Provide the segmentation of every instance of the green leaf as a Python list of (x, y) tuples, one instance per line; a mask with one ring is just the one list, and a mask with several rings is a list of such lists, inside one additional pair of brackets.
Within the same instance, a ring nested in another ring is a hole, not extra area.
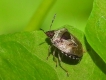
[[(51, 55), (48, 60), (46, 60), (48, 53), (48, 42), (46, 43), (44, 43), (45, 42), (47, 37), (46, 36), (42, 31), (35, 31), (31, 32), (25, 32), (12, 34), (2, 35), (0, 37), (0, 79), (9, 80), (17, 79), (18, 80), (22, 79), (23, 80), (31, 80), (35, 78), (37, 78), (34, 80), (58, 80), (59, 77), (59, 80), (86, 80), (99, 80), (97, 79), (105, 80), (106, 78), (104, 72), (102, 72), (103, 70), (94, 62), (95, 58), (89, 57), (91, 56), (87, 52), (83, 54), (83, 57), (80, 63), (75, 65), (70, 63), (69, 64), (62, 62), (61, 63), (64, 68), (68, 70), (69, 74), (69, 76), (68, 78), (66, 74), (62, 68), (58, 66), (57, 67), (56, 69), (55, 65), (56, 65), (54, 61), (53, 60), (53, 56)], [(80, 40), (83, 45), (84, 49), (85, 51), (86, 49), (84, 35), (81, 31), (71, 26), (67, 25), (63, 27), (65, 27), (74, 35)], [(94, 53), (94, 51), (88, 46), (87, 45), (87, 49), (89, 49), (89, 53)], [(44, 44), (42, 44), (43, 42)], [(56, 74), (55, 72), (56, 70)], [(99, 58), (98, 59), (99, 61)]]
[[(31, 41), (30, 38), (31, 40), (34, 36), (32, 38), (31, 34), (32, 35), (31, 33), (26, 34), (28, 33), (16, 33), (18, 34), (13, 34), (0, 36), (0, 80), (58, 80), (58, 78), (55, 71), (54, 72), (53, 68), (48, 65), (48, 64), (41, 60), (35, 55), (31, 53), (31, 50), (27, 48), (27, 46), (31, 47), (33, 46), (30, 41)], [(37, 32), (33, 33), (36, 34), (36, 33)], [(37, 43), (33, 44), (36, 45), (36, 44)], [(37, 48), (32, 48), (35, 49)], [(51, 74), (52, 71), (52, 76)], [(34, 40), (33, 41), (34, 43)]]
[(106, 5), (105, 7), (106, 3), (106, 0), (95, 0), (94, 3), (92, 12), (87, 24), (85, 31), (87, 40), (91, 46), (103, 60), (106, 64)]

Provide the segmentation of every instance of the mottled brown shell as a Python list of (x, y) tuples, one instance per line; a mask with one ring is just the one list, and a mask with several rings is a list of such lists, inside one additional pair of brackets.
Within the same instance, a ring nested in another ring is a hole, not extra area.
[(64, 55), (69, 56), (69, 57), (74, 59), (75, 58), (76, 59), (82, 57), (83, 53), (83, 50), (81, 42), (74, 36), (70, 33), (68, 31), (66, 28), (63, 28), (58, 30), (52, 31), (50, 31), (46, 32), (46, 35), (50, 38), (53, 45), (61, 51)]

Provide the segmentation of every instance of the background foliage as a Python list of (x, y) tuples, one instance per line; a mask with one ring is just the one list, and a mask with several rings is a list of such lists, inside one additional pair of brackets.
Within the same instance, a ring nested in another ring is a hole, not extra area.
[[(106, 15), (105, 13), (106, 9), (105, 4), (106, 6), (106, 1), (104, 0), (98, 1), (100, 0), (93, 0), (95, 1), (89, 0), (81, 0), (77, 1), (73, 0), (68, 1), (64, 0), (43, 0), (35, 1), (31, 0), (31, 1), (26, 0), (21, 1), (9, 0), (11, 1), (5, 0), (6, 1), (1, 0), (0, 3), (0, 8), (1, 6), (0, 13), (0, 44), (0, 80), (53, 80), (67, 80), (71, 79), (76, 80), (105, 80), (106, 68), (105, 70), (106, 64), (105, 52), (106, 47), (105, 45), (106, 33), (105, 29), (106, 19)], [(47, 37), (46, 36), (43, 32), (38, 29), (42, 28), (46, 31), (50, 29), (49, 28), (51, 21), (55, 13), (57, 14), (56, 18), (53, 24), (52, 29), (56, 29), (61, 27), (65, 27), (74, 35), (80, 40), (83, 45), (84, 50), (86, 50), (80, 63), (76, 65), (75, 65), (70, 62), (69, 64), (62, 62), (62, 66), (68, 70), (70, 75), (71, 76), (67, 77), (65, 72), (58, 66), (56, 69), (55, 64), (52, 59), (52, 54), (49, 59), (50, 60), (46, 60), (46, 59), (48, 52), (48, 42), (44, 43), (42, 42), (45, 42)], [(92, 10), (92, 6), (93, 4), (93, 8)], [(19, 32), (22, 31), (24, 32)], [(19, 33), (14, 33), (17, 32)]]

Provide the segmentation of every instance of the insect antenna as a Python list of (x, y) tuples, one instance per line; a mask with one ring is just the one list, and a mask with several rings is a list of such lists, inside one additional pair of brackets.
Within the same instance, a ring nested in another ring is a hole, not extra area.
[(40, 28), (40, 30), (42, 30), (45, 34), (45, 31), (44, 30)]
[(51, 31), (51, 28), (56, 16), (56, 15), (55, 13), (51, 23), (50, 28)]

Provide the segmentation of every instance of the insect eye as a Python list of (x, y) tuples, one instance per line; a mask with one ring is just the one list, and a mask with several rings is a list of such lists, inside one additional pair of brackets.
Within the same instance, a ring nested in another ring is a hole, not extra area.
[(47, 31), (46, 34), (49, 38), (52, 38), (54, 35), (54, 31)]

